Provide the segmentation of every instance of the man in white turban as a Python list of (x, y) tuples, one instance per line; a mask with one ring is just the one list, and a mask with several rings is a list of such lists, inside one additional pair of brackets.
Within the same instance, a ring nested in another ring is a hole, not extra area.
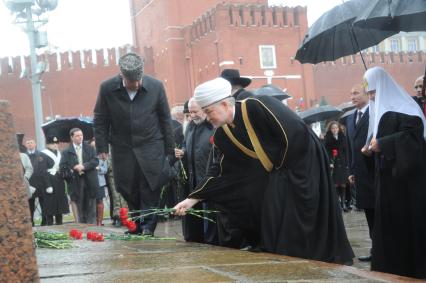
[(231, 96), (231, 86), (226, 80), (219, 78), (200, 85), (195, 89), (194, 98), (207, 114), (207, 118), (217, 129), (214, 135), (214, 152), (206, 179), (183, 201), (174, 207), (177, 214), (184, 215), (186, 210), (201, 200), (209, 200), (218, 204), (229, 214), (230, 221), (245, 231), (247, 227), (252, 229), (258, 238), (249, 240), (250, 245), (254, 243), (263, 251), (328, 262), (351, 264), (354, 256), (346, 235), (341, 213), (330, 175), (328, 157), (320, 141), (308, 126), (292, 111), (274, 98), (262, 96), (235, 102)]

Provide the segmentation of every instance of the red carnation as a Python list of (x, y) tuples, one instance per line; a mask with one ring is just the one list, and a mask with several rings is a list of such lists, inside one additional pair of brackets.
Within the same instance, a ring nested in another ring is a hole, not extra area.
[(75, 238), (77, 231), (76, 229), (71, 229), (69, 233), (70, 237)]
[(127, 221), (126, 227), (128, 228), (129, 232), (132, 232), (136, 231), (137, 227), (135, 222), (131, 220)]
[(214, 145), (214, 136), (211, 136), (209, 140), (212, 145)]
[(128, 216), (128, 209), (126, 208), (120, 208), (120, 213), (119, 211), (120, 215), (120, 219), (121, 218), (125, 216), (126, 219)]
[(104, 235), (101, 233), (97, 235), (96, 240), (97, 241), (104, 241)]
[(332, 157), (335, 158), (338, 154), (338, 150), (337, 149), (333, 149), (332, 152)]

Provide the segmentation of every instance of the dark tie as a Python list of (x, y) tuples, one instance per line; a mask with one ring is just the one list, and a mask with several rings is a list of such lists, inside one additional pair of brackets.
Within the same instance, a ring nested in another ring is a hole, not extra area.
[(357, 113), (357, 117), (355, 125), (357, 126), (359, 123), (361, 119), (363, 114), (361, 110), (360, 112), (358, 109)]

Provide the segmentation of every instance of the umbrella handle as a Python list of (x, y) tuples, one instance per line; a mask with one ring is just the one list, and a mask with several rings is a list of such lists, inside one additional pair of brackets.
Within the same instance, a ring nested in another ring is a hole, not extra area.
[(362, 53), (359, 46), (356, 36), (353, 30), (353, 26), (352, 24), (350, 31), (351, 29), (352, 36), (355, 42), (356, 46), (359, 51), (359, 53), (361, 57), (365, 70), (367, 70), (367, 67)]

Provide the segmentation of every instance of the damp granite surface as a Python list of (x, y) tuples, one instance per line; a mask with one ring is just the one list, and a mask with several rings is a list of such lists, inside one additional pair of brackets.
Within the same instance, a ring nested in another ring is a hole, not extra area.
[[(172, 237), (176, 240), (144, 240), (136, 241), (106, 240), (102, 242), (92, 242), (85, 239), (74, 241), (74, 248), (62, 250), (43, 249), (38, 248), (36, 252), (41, 282), (198, 282), (421, 282), (417, 280), (387, 274), (369, 271), (369, 264), (359, 262), (354, 258), (354, 266), (345, 266), (265, 253), (256, 253), (194, 243), (183, 242), (180, 221), (176, 219), (159, 223), (156, 233), (156, 237)], [(368, 238), (368, 230), (363, 212), (353, 211), (344, 215), (347, 232), (356, 256), (368, 254), (371, 244)], [(112, 227), (107, 220), (106, 225), (102, 227), (74, 224), (67, 224), (60, 226), (36, 227), (35, 230), (42, 231), (63, 232), (67, 233), (72, 229), (78, 229), (85, 232), (90, 231), (119, 234), (123, 233), (124, 229)]]

